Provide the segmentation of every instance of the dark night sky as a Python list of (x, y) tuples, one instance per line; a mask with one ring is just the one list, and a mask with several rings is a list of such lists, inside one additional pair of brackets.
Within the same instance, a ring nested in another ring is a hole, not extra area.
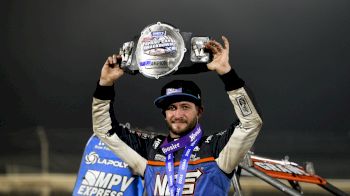
[[(148, 25), (161, 20), (175, 25), (182, 31), (189, 31), (202, 35), (209, 35), (217, 39), (222, 35), (228, 36), (231, 44), (230, 62), (245, 81), (253, 93), (264, 120), (264, 126), (256, 144), (256, 152), (281, 158), (287, 153), (300, 160), (309, 159), (320, 162), (322, 168), (327, 169), (328, 162), (325, 157), (334, 156), (339, 160), (339, 168), (346, 168), (350, 162), (350, 114), (350, 76), (350, 0), (295, 0), (291, 1), (279, 0), (235, 0), (229, 1), (189, 0), (166, 1), (162, 0), (130, 1), (95, 0), (75, 1), (46, 1), (42, 0), (26, 1), (12, 0), (0, 2), (0, 49), (0, 76), (1, 100), (0, 126), (2, 137), (11, 135), (10, 131), (21, 130), (22, 135), (39, 125), (44, 126), (49, 133), (55, 130), (86, 130), (84, 137), (67, 140), (73, 142), (84, 143), (91, 132), (91, 99), (100, 70), (107, 56), (119, 50), (122, 43), (130, 40)], [(157, 80), (148, 79), (139, 75), (123, 77), (116, 85), (117, 93), (117, 111), (120, 120), (139, 127), (164, 131), (165, 127), (161, 114), (153, 105), (153, 99), (159, 95), (159, 89), (165, 82), (177, 78), (192, 79), (201, 87), (204, 99), (205, 112), (202, 122), (204, 129), (208, 132), (225, 129), (234, 117), (233, 110), (223, 89), (222, 83), (214, 73), (203, 73), (197, 75), (173, 76)], [(350, 177), (350, 172), (348, 168), (345, 173), (339, 170), (324, 174), (332, 176)]]

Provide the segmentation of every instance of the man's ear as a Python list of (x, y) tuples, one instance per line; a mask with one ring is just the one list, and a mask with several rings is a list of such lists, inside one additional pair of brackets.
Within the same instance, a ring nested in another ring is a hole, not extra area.
[(197, 106), (198, 115), (199, 119), (202, 115), (204, 111), (204, 110), (203, 106)]

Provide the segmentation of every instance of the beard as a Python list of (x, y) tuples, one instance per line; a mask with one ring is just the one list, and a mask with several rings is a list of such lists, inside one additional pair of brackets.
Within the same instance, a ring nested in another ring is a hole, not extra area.
[(196, 119), (198, 118), (194, 118), (190, 120), (186, 120), (186, 119), (181, 118), (179, 119), (167, 120), (166, 122), (169, 129), (174, 135), (182, 136), (187, 134), (188, 133), (193, 130), (193, 129), (196, 125), (198, 120)]

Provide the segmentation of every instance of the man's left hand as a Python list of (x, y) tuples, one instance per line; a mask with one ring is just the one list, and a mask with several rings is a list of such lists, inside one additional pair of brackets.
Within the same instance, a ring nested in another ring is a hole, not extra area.
[(213, 55), (213, 60), (209, 63), (207, 64), (207, 68), (210, 70), (215, 71), (220, 75), (222, 75), (229, 72), (231, 69), (231, 67), (229, 63), (229, 44), (228, 39), (224, 36), (222, 36), (222, 38), (224, 42), (224, 46), (223, 46), (218, 42), (214, 40), (210, 40), (206, 45), (206, 48), (212, 51)]

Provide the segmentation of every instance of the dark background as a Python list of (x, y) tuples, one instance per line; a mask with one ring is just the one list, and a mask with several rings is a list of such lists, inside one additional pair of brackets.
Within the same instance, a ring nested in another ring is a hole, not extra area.
[[(91, 107), (92, 95), (102, 66), (107, 56), (118, 51), (122, 44), (140, 33), (144, 27), (158, 21), (162, 21), (175, 25), (182, 31), (189, 31), (202, 35), (209, 35), (219, 40), (222, 34), (230, 39), (230, 62), (252, 91), (260, 109), (264, 122), (263, 128), (256, 142), (255, 154), (280, 159), (287, 155), (294, 161), (301, 163), (308, 161), (313, 162), (317, 173), (325, 178), (350, 178), (350, 117), (349, 113), (350, 105), (350, 1), (346, 0), (234, 0), (230, 1), (222, 0), (211, 1), (207, 0), (145, 0), (141, 1), (99, 0), (72, 1), (68, 0), (52, 1), (37, 0), (29, 1), (12, 0), (0, 2), (0, 83), (1, 95), (0, 130), (1, 146), (0, 171), (5, 172), (14, 166), (21, 171), (35, 171), (40, 169), (40, 146), (36, 131), (39, 125), (45, 129), (50, 144), (50, 172), (77, 173), (84, 146), (92, 132), (91, 127)], [(221, 82), (215, 73), (203, 73), (198, 75), (172, 76), (157, 80), (148, 79), (140, 75), (123, 77), (116, 85), (117, 93), (117, 110), (121, 122), (129, 122), (134, 126), (166, 133), (163, 117), (158, 109), (153, 106), (153, 99), (159, 95), (160, 87), (166, 82), (175, 78), (192, 79), (202, 88), (205, 110), (202, 122), (205, 132), (210, 133), (225, 129), (235, 117)]]

